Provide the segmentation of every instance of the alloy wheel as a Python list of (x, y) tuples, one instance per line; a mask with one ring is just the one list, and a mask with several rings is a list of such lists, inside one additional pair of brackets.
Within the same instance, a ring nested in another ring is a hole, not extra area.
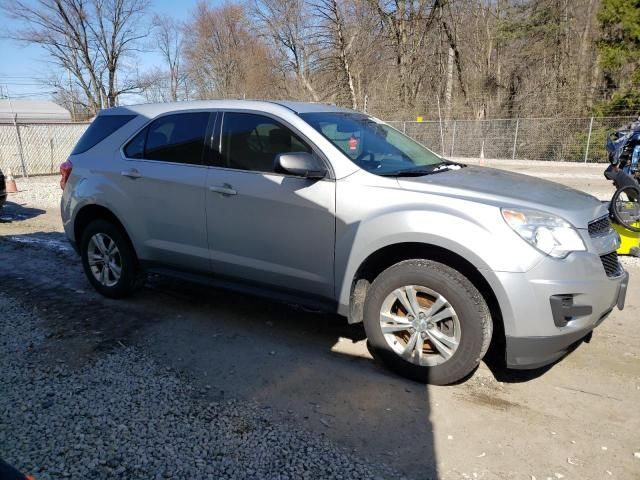
[(114, 240), (104, 233), (96, 233), (89, 239), (87, 252), (89, 267), (95, 279), (102, 285), (108, 287), (112, 287), (117, 284), (120, 279), (122, 272), (122, 260), (120, 252)]
[(444, 296), (426, 287), (415, 285), (407, 285), (394, 290), (385, 298), (380, 311), (380, 326), (385, 339), (389, 347), (397, 354), (406, 360), (420, 366), (434, 366), (444, 363), (454, 355), (460, 343), (461, 328), (459, 319), (454, 309)]

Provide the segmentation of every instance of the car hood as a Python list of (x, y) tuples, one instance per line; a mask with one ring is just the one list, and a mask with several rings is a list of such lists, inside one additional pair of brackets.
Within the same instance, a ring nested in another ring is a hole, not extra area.
[(495, 205), (499, 207), (512, 207), (530, 208), (552, 213), (565, 219), (578, 228), (587, 228), (588, 222), (607, 214), (607, 206), (593, 196), (566, 186), (531, 176), (485, 167), (468, 166), (457, 170), (449, 170), (429, 175), (417, 177), (399, 177), (398, 182), (403, 189), (467, 199)]

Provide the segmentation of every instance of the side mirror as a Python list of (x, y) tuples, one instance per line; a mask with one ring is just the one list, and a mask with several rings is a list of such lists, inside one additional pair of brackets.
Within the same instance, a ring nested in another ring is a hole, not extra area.
[(327, 169), (318, 158), (311, 154), (304, 152), (294, 152), (278, 154), (275, 159), (275, 171), (287, 173), (311, 179), (319, 179), (324, 178), (327, 174)]

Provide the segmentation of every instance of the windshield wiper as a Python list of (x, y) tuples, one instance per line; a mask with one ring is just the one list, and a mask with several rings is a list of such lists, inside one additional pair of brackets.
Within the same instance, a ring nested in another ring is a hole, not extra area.
[(417, 167), (409, 169), (390, 172), (381, 173), (378, 175), (385, 176), (402, 177), (423, 176), (437, 173), (450, 170), (457, 170), (463, 167), (464, 165), (451, 162), (441, 162), (437, 164), (429, 165), (428, 168), (424, 166)]
[(381, 173), (378, 175), (382, 176), (397, 177), (401, 177), (422, 176), (437, 173), (437, 171), (430, 169), (408, 169), (410, 170), (405, 170), (389, 172)]

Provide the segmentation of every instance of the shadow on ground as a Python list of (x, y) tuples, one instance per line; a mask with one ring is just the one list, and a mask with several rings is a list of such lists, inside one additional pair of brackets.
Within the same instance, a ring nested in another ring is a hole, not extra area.
[(149, 323), (137, 332), (133, 341), (172, 367), (189, 374), (208, 397), (215, 399), (240, 397), (255, 401), (284, 421), (293, 422), (342, 444), (378, 462), (388, 463), (410, 477), (421, 478), (437, 478), (436, 464), (427, 387), (404, 379), (385, 370), (370, 358), (365, 343), (365, 334), (361, 325), (348, 325), (343, 317), (312, 312), (239, 294), (210, 289), (158, 276), (151, 279), (148, 286), (135, 301), (173, 305), (162, 322)]
[(45, 210), (28, 207), (9, 201), (7, 201), (0, 211), (0, 223), (12, 223), (18, 221), (22, 221), (31, 219), (45, 213)]

